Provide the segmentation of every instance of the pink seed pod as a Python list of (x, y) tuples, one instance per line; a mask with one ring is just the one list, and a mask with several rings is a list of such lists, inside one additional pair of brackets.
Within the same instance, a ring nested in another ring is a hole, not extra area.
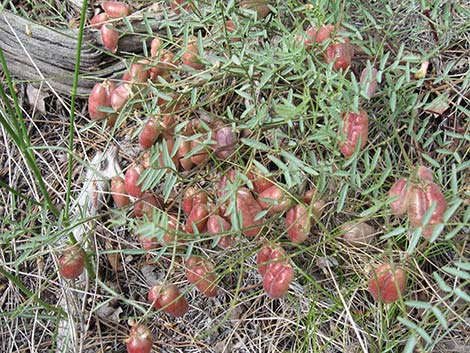
[(103, 46), (109, 50), (113, 53), (117, 52), (119, 37), (119, 32), (111, 27), (110, 25), (104, 24), (100, 28), (103, 45)]
[(150, 61), (148, 60), (143, 59), (131, 65), (129, 72), (132, 84), (133, 83), (144, 83), (148, 80), (149, 76), (149, 67)]
[(185, 157), (190, 153), (191, 149), (191, 142), (188, 140), (182, 140), (179, 147), (177, 152), (177, 156), (179, 159), (180, 164), (183, 168), (184, 170), (188, 171), (192, 169), (194, 165), (194, 163), (192, 162), (190, 157)]
[(143, 193), (142, 188), (138, 181), (144, 169), (141, 165), (135, 164), (128, 168), (125, 174), (125, 185), (127, 194), (133, 197), (138, 198), (142, 197)]
[(271, 264), (275, 262), (284, 262), (288, 261), (287, 255), (284, 249), (280, 245), (274, 244), (264, 243), (257, 253), (257, 260), (256, 260), (258, 271), (263, 278), (268, 269)]
[(105, 82), (95, 84), (95, 85), (90, 93), (88, 100), (88, 109), (91, 120), (100, 120), (105, 119), (108, 115), (108, 113), (100, 111), (98, 107), (111, 107), (111, 97), (115, 89), (114, 84), (110, 81), (103, 81)]
[(334, 70), (339, 71), (340, 69), (345, 70), (350, 66), (354, 52), (353, 48), (348, 38), (342, 38), (341, 40), (331, 44), (326, 48), (324, 54), (326, 63), (334, 62), (333, 66)]
[(79, 277), (84, 270), (85, 258), (85, 252), (80, 246), (76, 244), (69, 247), (65, 249), (58, 261), (59, 265), (59, 271), (62, 276), (67, 279), (75, 279)]
[[(220, 216), (216, 214), (209, 216), (207, 223), (207, 229), (210, 234), (218, 236), (227, 232), (231, 229), (231, 224), (227, 220)], [(233, 242), (233, 237), (230, 235), (223, 235), (218, 242), (218, 246), (224, 249), (231, 247)]]
[(242, 220), (242, 232), (245, 236), (250, 237), (256, 237), (261, 231), (261, 224), (264, 219), (255, 217), (262, 211), (261, 207), (255, 199), (249, 189), (242, 187), (237, 191), (236, 204), (236, 210), (241, 214)]
[(215, 148), (215, 153), (216, 157), (222, 160), (226, 160), (232, 155), (235, 150), (236, 142), (236, 138), (233, 132), (231, 127), (226, 126), (220, 128), (215, 131), (215, 139), (216, 143)]
[(432, 237), (432, 234), (434, 230), (434, 226), (443, 222), (443, 216), (447, 208), (447, 203), (444, 196), (441, 191), (437, 184), (431, 182), (426, 185), (424, 190), (426, 197), (429, 209), (434, 201), (436, 206), (432, 214), (428, 224), (425, 226), (422, 232), (423, 237), (428, 240)]
[(146, 150), (151, 148), (156, 142), (161, 132), (161, 126), (157, 119), (153, 117), (149, 117), (141, 132), (139, 136), (139, 142), (141, 150)]
[(311, 216), (310, 216), (307, 208), (302, 204), (297, 204), (288, 210), (286, 214), (286, 223), (287, 233), (290, 241), (296, 244), (300, 244), (307, 240), (309, 236), (312, 227), (311, 222)]
[(173, 284), (160, 283), (150, 288), (148, 296), (149, 302), (153, 304), (156, 309), (161, 309), (167, 313), (175, 317), (182, 317), (188, 311), (189, 307), (185, 299), (181, 294), (178, 288)]
[(198, 204), (202, 204), (207, 205), (208, 201), (208, 195), (205, 190), (195, 186), (190, 186), (184, 191), (184, 195), (182, 204), (182, 208), (185, 213), (189, 215), (194, 206)]
[(195, 284), (199, 291), (200, 291), (205, 295), (209, 297), (213, 297), (217, 296), (218, 290), (216, 282), (215, 267), (213, 263), (209, 259), (205, 259), (201, 257), (197, 256), (192, 256), (185, 262), (186, 270), (186, 277), (190, 283)]
[(129, 83), (125, 83), (116, 87), (116, 88), (111, 95), (111, 104), (112, 108), (116, 111), (120, 111), (121, 109), (130, 98), (132, 95), (132, 87)]
[(321, 43), (330, 37), (332, 33), (333, 33), (335, 29), (333, 25), (325, 25), (318, 28), (313, 26), (309, 27), (306, 31), (306, 35), (304, 39), (304, 44), (307, 50), (313, 49), (312, 48), (314, 43)]
[(169, 215), (167, 224), (161, 224), (161, 228), (166, 228), (166, 232), (163, 234), (162, 239), (164, 245), (173, 245), (176, 241), (178, 245), (183, 244), (185, 240), (182, 240), (178, 239), (178, 230), (182, 228), (182, 227), (175, 216)]
[(289, 209), (292, 205), (292, 200), (290, 197), (283, 189), (276, 185), (273, 185), (268, 188), (259, 194), (257, 201), (263, 210), (268, 210), (267, 216), (272, 216), (277, 213), (281, 213)]
[(428, 209), (428, 205), (425, 192), (422, 188), (417, 185), (413, 184), (410, 188), (408, 199), (408, 214), (411, 226), (414, 227), (418, 227), (422, 226), (423, 220), (425, 214)]
[(131, 13), (129, 6), (125, 3), (116, 1), (107, 1), (103, 2), (102, 7), (105, 12), (109, 17), (114, 18), (119, 18), (125, 16), (129, 16)]
[(370, 293), (376, 301), (380, 301), (387, 304), (397, 301), (403, 295), (406, 285), (406, 274), (404, 270), (398, 267), (393, 267), (388, 263), (384, 263), (376, 269), (370, 278), (368, 284), (368, 289)]
[(150, 69), (150, 79), (154, 82), (158, 82), (158, 77), (162, 77), (164, 79), (168, 81), (171, 77), (171, 70), (177, 69), (177, 65), (175, 61), (174, 54), (168, 50), (162, 49), (157, 53), (157, 57), (153, 58), (152, 66)]
[(109, 20), (110, 17), (105, 13), (100, 13), (91, 18), (90, 22), (92, 27), (96, 29), (101, 29), (102, 25)]
[(146, 326), (142, 324), (134, 324), (131, 328), (129, 332), (129, 336), (126, 340), (127, 353), (150, 353), (151, 351), (154, 339), (151, 330)]
[(163, 47), (163, 43), (160, 37), (156, 36), (151, 42), (151, 46), (150, 50), (151, 58), (156, 58), (159, 52), (162, 48)]
[(202, 232), (206, 225), (209, 213), (209, 208), (207, 204), (199, 203), (194, 204), (190, 212), (186, 221), (186, 225), (185, 229), (187, 233), (192, 234), (194, 233), (193, 225), (200, 232)]
[(200, 58), (198, 53), (197, 40), (195, 37), (193, 37), (189, 39), (187, 46), (184, 52), (181, 57), (181, 60), (183, 64), (191, 67), (196, 70), (202, 70), (205, 66), (201, 63)]
[(158, 249), (160, 245), (160, 244), (157, 237), (155, 236), (145, 236), (145, 237), (140, 234), (137, 235), (137, 236), (141, 243), (143, 249), (146, 250), (150, 251), (151, 250)]
[(367, 88), (365, 94), (368, 99), (372, 98), (376, 92), (378, 83), (377, 82), (377, 73), (378, 73), (377, 69), (373, 68), (371, 68), (370, 73), (371, 73), (370, 77), (368, 77), (369, 69), (366, 67), (362, 72), (360, 78), (360, 85), (365, 87)]
[(407, 212), (409, 193), (409, 188), (407, 184), (407, 180), (402, 178), (396, 181), (392, 186), (389, 192), (389, 198), (393, 198), (398, 197), (398, 199), (390, 203), (391, 210), (393, 214), (398, 215), (402, 215)]
[[(422, 232), (423, 237), (428, 240), (431, 238), (435, 225), (443, 222), (443, 216), (447, 208), (447, 203), (444, 196), (437, 185), (437, 184), (430, 182), (423, 187), (413, 184), (411, 187), (408, 202), (408, 214), (411, 227), (423, 227)], [(424, 217), (431, 206), (435, 202), (436, 206), (427, 224), (423, 225)]]
[(121, 208), (128, 206), (130, 203), (125, 186), (125, 182), (123, 178), (119, 176), (116, 176), (112, 178), (111, 183), (111, 194), (116, 207)]
[(368, 135), (368, 116), (365, 111), (361, 110), (358, 114), (352, 112), (344, 113), (343, 116), (343, 135), (345, 139), (340, 145), (340, 150), (342, 154), (346, 157), (350, 156), (354, 153), (357, 144), (360, 139), (360, 144), (359, 148), (363, 149), (367, 143)]
[(306, 191), (302, 199), (303, 202), (308, 205), (311, 205), (312, 209), (312, 215), (316, 217), (317, 218), (321, 218), (322, 215), (326, 204), (325, 201), (316, 197), (317, 192), (314, 188)]
[(283, 297), (288, 291), (290, 283), (292, 282), (294, 276), (294, 272), (292, 267), (290, 263), (283, 262), (285, 263), (275, 263), (270, 266), (264, 276), (263, 281), (263, 287), (267, 295), (271, 298), (275, 299)]
[(432, 171), (428, 168), (424, 166), (419, 166), (417, 170), (417, 174), (418, 178), (426, 182), (433, 182), (433, 176)]
[(253, 182), (254, 190), (256, 193), (260, 194), (267, 189), (275, 184), (272, 178), (264, 175), (259, 169), (253, 166), (248, 174), (249, 179)]
[(198, 148), (198, 151), (190, 157), (191, 160), (193, 164), (198, 165), (204, 164), (208, 162), (210, 160), (210, 156), (207, 150), (210, 149), (210, 146), (206, 145), (201, 149), (199, 147), (202, 143), (200, 138), (196, 138), (198, 139), (191, 140), (191, 151), (192, 151)]
[(161, 208), (161, 201), (154, 195), (150, 192), (146, 191), (139, 200), (135, 203), (134, 208), (134, 216), (140, 218), (146, 215), (151, 220), (153, 216), (153, 212), (155, 208)]
[(293, 270), (286, 253), (280, 245), (271, 245), (267, 243), (262, 246), (258, 252), (256, 261), (259, 273), (263, 278), (263, 287), (268, 296), (274, 299), (279, 298), (286, 294), (294, 275)]

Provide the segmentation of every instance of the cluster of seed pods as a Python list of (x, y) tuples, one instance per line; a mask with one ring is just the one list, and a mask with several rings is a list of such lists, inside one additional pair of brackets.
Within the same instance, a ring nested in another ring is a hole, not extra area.
[[(180, 97), (174, 96), (169, 101), (158, 97), (161, 115), (147, 117), (139, 135), (139, 146), (145, 152), (159, 144), (171, 154), (172, 165), (168, 165), (161, 153), (158, 163), (151, 160), (150, 153), (144, 153), (142, 158), (127, 169), (124, 178), (117, 177), (112, 180), (112, 197), (117, 207), (127, 207), (133, 203), (135, 216), (151, 218), (156, 208), (167, 213), (161, 227), (167, 230), (161, 238), (147, 234), (138, 235), (143, 247), (148, 250), (167, 245), (184, 246), (187, 238), (194, 234), (205, 233), (214, 236), (220, 248), (228, 248), (234, 245), (235, 234), (232, 215), (228, 212), (230, 206), (227, 189), (241, 171), (231, 170), (221, 176), (214, 195), (197, 186), (187, 187), (179, 207), (183, 210), (183, 221), (176, 216), (180, 213), (169, 211), (156, 194), (142, 188), (141, 179), (145, 170), (156, 166), (186, 171), (210, 163), (211, 159), (225, 161), (236, 155), (237, 137), (232, 128), (219, 121), (204, 121), (194, 118), (187, 122), (184, 128), (176, 133), (174, 128), (181, 122), (177, 116), (181, 102)], [(252, 189), (246, 185), (236, 186), (234, 209), (240, 217), (237, 229), (248, 238), (260, 237), (267, 217), (284, 216), (288, 239), (298, 245), (308, 239), (314, 221), (321, 217), (324, 202), (316, 198), (316, 190), (310, 190), (298, 198), (294, 198), (273, 179), (254, 169), (244, 175), (252, 182)], [(196, 37), (191, 37), (186, 41), (184, 52), (177, 61), (175, 54), (164, 45), (161, 38), (155, 36), (150, 45), (150, 57), (133, 63), (118, 86), (109, 80), (96, 84), (90, 94), (88, 108), (91, 120), (108, 119), (112, 124), (118, 114), (139, 88), (151, 82), (172, 81), (172, 71), (187, 67), (197, 70), (205, 69), (201, 61)], [(391, 204), (392, 212), (398, 215), (408, 213), (412, 227), (423, 227), (423, 236), (429, 240), (436, 224), (440, 223), (447, 205), (428, 168), (420, 167), (417, 172), (418, 181), (398, 180), (390, 191), (390, 196), (399, 198)], [(323, 60), (338, 71), (349, 69), (355, 51), (348, 38), (340, 35), (338, 26), (326, 25), (319, 27), (309, 27), (299, 41), (307, 50), (321, 53)], [(264, 243), (257, 254), (257, 264), (266, 294), (272, 298), (279, 298), (286, 294), (295, 274), (287, 253), (278, 243)], [(377, 300), (388, 303), (398, 300), (405, 289), (406, 279), (404, 270), (387, 263), (376, 268), (368, 284), (369, 293)], [(343, 112), (340, 151), (347, 158), (365, 147), (368, 138), (369, 120), (367, 113), (361, 109), (357, 112)], [(186, 279), (207, 297), (217, 296), (219, 279), (214, 262), (200, 256), (192, 256), (184, 262)], [(151, 288), (148, 295), (149, 302), (156, 308), (176, 317), (185, 315), (189, 307), (183, 294), (174, 283), (161, 282)], [(131, 11), (127, 5), (117, 2), (103, 2), (103, 12), (92, 18), (92, 25), (101, 31), (104, 46), (113, 52), (117, 50), (119, 34), (107, 21), (130, 15)], [(365, 96), (370, 99), (375, 93), (377, 86), (377, 69), (364, 69), (360, 77), (360, 84), (366, 87)], [(128, 347), (140, 340), (146, 347), (154, 341), (148, 329), (138, 325), (132, 327)], [(240, 5), (258, 12), (259, 17), (265, 17), (271, 11), (265, 2), (246, 0)], [(174, 12), (191, 11), (191, 6), (184, 1), (176, 0), (171, 3)], [(428, 223), (423, 224), (425, 214), (435, 202), (436, 205)], [(354, 227), (355, 232), (371, 234), (370, 228)], [(235, 31), (234, 22), (226, 21), (226, 31)], [(356, 241), (357, 236), (349, 231), (349, 236)]]
[[(341, 30), (338, 26), (328, 25), (324, 25), (319, 27), (311, 26), (306, 30), (304, 34), (297, 36), (297, 42), (303, 44), (308, 51), (317, 52), (321, 53), (325, 62), (329, 64), (331, 63), (334, 70), (347, 70), (351, 65), (354, 53), (354, 49), (348, 38), (340, 34)], [(340, 133), (342, 140), (339, 147), (341, 153), (346, 157), (350, 157), (355, 151), (357, 145), (359, 150), (363, 149), (367, 143), (368, 135), (369, 121), (367, 113), (361, 109), (358, 113), (352, 112), (345, 112), (342, 116), (342, 121), (343, 127)], [(365, 97), (369, 99), (375, 94), (377, 87), (377, 70), (373, 68), (365, 68), (360, 75), (359, 83), (366, 88)]]
[(97, 13), (90, 21), (93, 28), (100, 29), (103, 46), (112, 52), (116, 52), (118, 48), (118, 44), (120, 33), (113, 27), (113, 23), (110, 23), (110, 19), (111, 20), (119, 19), (125, 16), (129, 16), (131, 12), (130, 6), (123, 2), (111, 1), (104, 1), (101, 5), (104, 12)]

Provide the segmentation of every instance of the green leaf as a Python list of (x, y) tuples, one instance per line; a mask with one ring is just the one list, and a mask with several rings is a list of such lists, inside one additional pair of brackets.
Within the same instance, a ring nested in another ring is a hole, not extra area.
[(260, 150), (263, 151), (270, 151), (270, 148), (265, 144), (257, 140), (250, 139), (246, 138), (241, 138), (240, 141), (244, 144), (254, 149)]
[(453, 291), (456, 295), (465, 301), (469, 303), (470, 303), (470, 295), (459, 288), (455, 288)]
[(406, 231), (406, 228), (402, 227), (399, 227), (386, 234), (379, 238), (384, 239), (386, 239), (402, 234)]
[(442, 326), (447, 330), (449, 328), (447, 320), (445, 317), (445, 316), (437, 306), (433, 306), (431, 309), (437, 319), (441, 325)]
[(338, 202), (337, 211), (337, 212), (341, 212), (344, 206), (345, 201), (347, 196), (349, 186), (348, 184), (344, 184), (341, 190)]
[(448, 286), (441, 276), (436, 272), (433, 272), (433, 277), (437, 283), (440, 289), (441, 289), (446, 292), (451, 292), (452, 290), (452, 288)]

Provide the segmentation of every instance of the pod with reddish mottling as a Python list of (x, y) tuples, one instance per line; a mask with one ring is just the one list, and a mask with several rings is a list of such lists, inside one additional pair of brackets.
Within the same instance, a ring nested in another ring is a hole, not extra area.
[(129, 72), (130, 78), (132, 83), (145, 83), (149, 77), (150, 71), (150, 61), (145, 59), (141, 59), (131, 65)]
[(346, 158), (352, 155), (356, 149), (357, 144), (360, 142), (359, 149), (363, 149), (367, 143), (368, 135), (368, 117), (367, 113), (363, 109), (357, 114), (352, 112), (344, 113), (343, 116), (343, 133), (344, 141), (341, 142), (340, 147), (340, 151)]
[(180, 164), (183, 168), (184, 170), (188, 171), (192, 169), (194, 165), (194, 163), (192, 162), (190, 157), (185, 157), (190, 153), (191, 149), (191, 143), (189, 140), (183, 139), (180, 142), (179, 149), (178, 147), (177, 155), (179, 159)]
[(191, 67), (196, 70), (201, 70), (204, 68), (204, 64), (201, 61), (201, 59), (198, 52), (197, 42), (197, 38), (193, 36), (194, 37), (192, 37), (188, 39), (188, 43), (186, 47), (184, 52), (181, 57), (181, 60), (183, 64)]
[(101, 29), (102, 25), (107, 21), (108, 21), (110, 17), (105, 13), (100, 13), (91, 18), (90, 22), (92, 27), (96, 29)]
[(256, 237), (261, 231), (261, 223), (263, 222), (263, 218), (257, 217), (262, 211), (261, 207), (255, 199), (253, 195), (249, 189), (242, 187), (237, 190), (236, 204), (236, 208), (237, 212), (241, 215), (242, 222), (241, 226), (242, 230), (242, 233), (248, 237)]
[(304, 44), (307, 50), (313, 49), (312, 48), (314, 43), (321, 43), (330, 37), (330, 35), (334, 32), (335, 28), (333, 25), (325, 25), (318, 28), (314, 26), (310, 26), (306, 31), (306, 35), (304, 39)]
[(226, 126), (219, 128), (214, 131), (215, 141), (216, 143), (214, 148), (215, 150), (215, 156), (221, 160), (225, 160), (229, 158), (234, 153), (236, 144), (236, 139), (235, 135), (230, 126)]
[(175, 62), (174, 54), (167, 50), (161, 50), (153, 60), (150, 70), (150, 78), (153, 82), (157, 82), (159, 76), (168, 81), (169, 77), (170, 79), (171, 70), (174, 70), (177, 66)]
[(391, 210), (393, 214), (398, 215), (402, 215), (406, 213), (408, 208), (409, 190), (408, 183), (406, 179), (401, 178), (394, 183), (390, 189), (388, 194), (389, 198), (393, 198), (398, 197), (398, 199), (390, 203)]
[(271, 216), (277, 213), (281, 213), (289, 209), (292, 205), (292, 198), (280, 187), (276, 185), (272, 185), (259, 194), (257, 201), (263, 210), (268, 210), (267, 216)]
[(111, 108), (111, 97), (115, 89), (115, 86), (113, 82), (106, 80), (103, 82), (95, 84), (93, 88), (90, 93), (88, 100), (88, 110), (91, 120), (100, 120), (105, 119), (108, 115), (108, 113), (99, 110), (99, 107), (104, 107)]
[(151, 148), (156, 142), (162, 130), (160, 122), (154, 117), (149, 117), (146, 122), (139, 135), (139, 143), (142, 150), (146, 150)]
[[(362, 72), (360, 78), (360, 85), (364, 87), (366, 89), (365, 94), (365, 96), (369, 99), (371, 99), (374, 95), (376, 93), (378, 84), (377, 79), (377, 73), (378, 73), (377, 69), (373, 68), (370, 69), (366, 67)], [(370, 71), (370, 76), (369, 74)]]
[(368, 290), (375, 300), (388, 304), (396, 301), (403, 295), (406, 284), (406, 273), (402, 268), (394, 266), (388, 263), (385, 263), (375, 269), (368, 283)]
[(116, 176), (112, 178), (111, 183), (111, 195), (116, 206), (116, 207), (120, 208), (128, 206), (130, 202), (126, 189), (125, 184), (125, 182), (123, 178), (119, 176)]
[(254, 191), (259, 194), (260, 194), (267, 189), (275, 184), (272, 178), (264, 175), (259, 169), (253, 166), (248, 174), (249, 179), (253, 182)]
[[(423, 226), (422, 234), (425, 239), (430, 239), (434, 230), (435, 225), (443, 222), (443, 216), (447, 208), (447, 203), (444, 196), (437, 185), (436, 183), (430, 182), (424, 186), (424, 188), (418, 185), (412, 185), (410, 191), (408, 203), (408, 214), (411, 226), (414, 227), (419, 227)], [(428, 223), (425, 226), (423, 223), (425, 215), (434, 202), (436, 205)]]
[(169, 314), (175, 317), (179, 317), (183, 316), (187, 312), (189, 308), (188, 304), (185, 299), (181, 294), (179, 290), (175, 284), (158, 283), (150, 289), (148, 296), (149, 302), (153, 304), (156, 309), (160, 309)]
[(231, 229), (231, 224), (225, 219), (219, 215), (214, 214), (208, 217), (207, 224), (207, 229), (210, 234), (217, 236), (221, 236), (217, 244), (220, 247), (224, 249), (231, 247), (233, 243), (233, 237), (230, 235), (221, 235), (227, 232)]
[(129, 7), (126, 3), (115, 1), (107, 1), (103, 2), (102, 7), (105, 12), (109, 17), (114, 18), (119, 18), (124, 16), (128, 16), (132, 13)]
[(112, 92), (111, 97), (111, 104), (112, 108), (116, 111), (120, 111), (121, 109), (130, 98), (132, 95), (132, 86), (128, 83), (124, 83), (116, 87), (116, 89)]
[(294, 272), (292, 267), (290, 263), (273, 263), (269, 268), (265, 274), (263, 281), (263, 287), (265, 291), (269, 297), (275, 299), (283, 297), (287, 293), (294, 276)]
[(150, 220), (153, 216), (154, 209), (161, 208), (161, 203), (159, 199), (154, 195), (147, 191), (142, 194), (141, 200), (140, 198), (134, 205), (134, 216), (140, 218), (146, 215)]
[(71, 246), (64, 250), (61, 256), (58, 261), (59, 267), (59, 272), (61, 276), (67, 279), (75, 279), (79, 277), (84, 270), (85, 258), (85, 253), (83, 249), (78, 245), (76, 244)]
[(202, 140), (201, 138), (198, 138), (191, 140), (191, 151), (197, 151), (192, 154), (190, 158), (193, 163), (193, 164), (198, 165), (204, 164), (208, 162), (210, 160), (210, 156), (208, 152), (209, 147), (208, 145), (204, 145), (202, 144)]
[(198, 204), (208, 204), (208, 195), (205, 190), (195, 186), (190, 186), (185, 189), (182, 204), (183, 211), (188, 215), (189, 215), (193, 207)]
[(127, 353), (150, 353), (152, 348), (153, 342), (153, 335), (149, 328), (142, 324), (136, 324), (130, 327), (129, 336), (126, 340)]
[(287, 232), (289, 238), (293, 243), (300, 244), (307, 240), (309, 236), (312, 227), (311, 222), (311, 216), (308, 209), (305, 205), (301, 204), (297, 204), (291, 208), (287, 211), (285, 220)]
[(128, 169), (125, 174), (125, 187), (128, 195), (133, 197), (138, 198), (142, 197), (143, 193), (142, 188), (138, 181), (144, 169), (140, 164), (132, 164)]
[(186, 268), (186, 277), (190, 283), (195, 284), (198, 290), (208, 297), (215, 297), (218, 292), (216, 281), (215, 268), (214, 264), (208, 259), (204, 259), (198, 256), (192, 256), (185, 262)]
[(269, 268), (270, 265), (275, 262), (280, 262), (278, 261), (285, 262), (289, 260), (285, 251), (281, 246), (276, 244), (271, 245), (271, 244), (266, 243), (258, 250), (256, 262), (258, 270), (261, 276), (264, 277)]
[(119, 32), (115, 29), (110, 26), (112, 25), (103, 24), (100, 28), (102, 42), (104, 47), (111, 51), (113, 53), (117, 52), (119, 37)]
[(294, 271), (284, 250), (281, 246), (277, 245), (264, 244), (260, 250), (258, 251), (257, 260), (256, 260), (259, 273), (263, 278), (263, 287), (268, 296), (274, 299), (280, 298), (286, 294), (293, 279), (294, 275)]
[(187, 218), (186, 223), (185, 229), (188, 234), (193, 234), (196, 228), (198, 232), (202, 232), (206, 226), (209, 214), (209, 208), (207, 204), (198, 203), (194, 204)]
[(324, 55), (326, 63), (333, 63), (333, 68), (338, 71), (339, 69), (346, 70), (350, 66), (354, 52), (353, 48), (348, 38), (342, 38), (327, 46), (325, 50)]

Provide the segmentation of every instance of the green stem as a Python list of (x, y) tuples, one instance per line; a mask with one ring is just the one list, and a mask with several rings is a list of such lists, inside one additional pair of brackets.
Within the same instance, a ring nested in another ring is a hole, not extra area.
[[(83, 35), (84, 25), (86, 18), (86, 11), (88, 4), (88, 0), (84, 0), (83, 3), (81, 13), (79, 29), (77, 43), (77, 50), (75, 64), (74, 80), (73, 83), (71, 99), (70, 120), (70, 131), (69, 141), (68, 145), (69, 151), (73, 151), (74, 137), (74, 129), (75, 109), (76, 93), (78, 84), (81, 56), (81, 49), (83, 41)], [(65, 216), (67, 220), (69, 216), (70, 198), (70, 192), (72, 184), (73, 161), (74, 161), (72, 153), (69, 153), (67, 176), (67, 188), (65, 208)]]

